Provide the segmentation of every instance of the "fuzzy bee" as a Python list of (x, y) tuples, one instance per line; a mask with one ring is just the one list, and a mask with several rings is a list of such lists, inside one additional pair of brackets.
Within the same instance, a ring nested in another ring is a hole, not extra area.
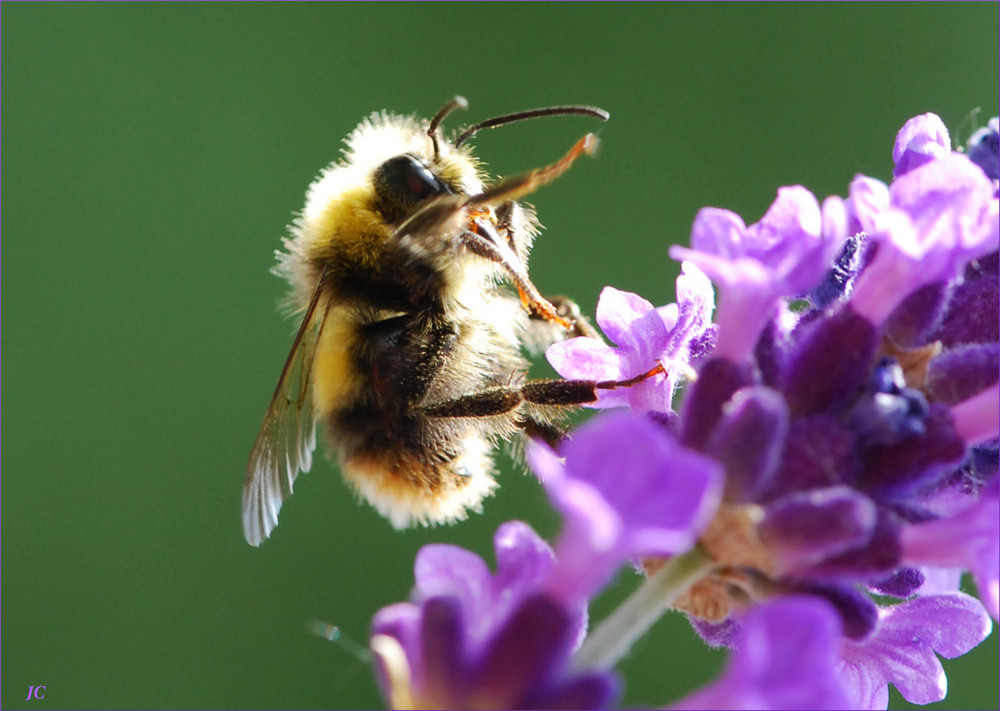
[(515, 201), (562, 174), (580, 154), (594, 151), (596, 138), (588, 133), (559, 162), (495, 184), (488, 183), (466, 143), (478, 130), (537, 116), (582, 114), (606, 120), (608, 114), (592, 107), (555, 107), (501, 116), (472, 126), (449, 142), (438, 129), (445, 116), (466, 102), (458, 96), (429, 121), (377, 112), (348, 135), (343, 159), (327, 167), (308, 189), (306, 202), (274, 270), (291, 284), (290, 303), (303, 318), (249, 459), (243, 494), (243, 532), (250, 545), (259, 545), (277, 525), (278, 513), (299, 472), (309, 471), (318, 423), (323, 424), (348, 484), (398, 528), (460, 520), (496, 487), (492, 453), (497, 443), (525, 433), (553, 442), (560, 438), (559, 411), (596, 399), (596, 390), (635, 383), (522, 379), (528, 366), (521, 349), (527, 340), (545, 341), (542, 331), (560, 330), (559, 337), (594, 334), (571, 301), (544, 299), (528, 276), (527, 257), (539, 227), (532, 209)]

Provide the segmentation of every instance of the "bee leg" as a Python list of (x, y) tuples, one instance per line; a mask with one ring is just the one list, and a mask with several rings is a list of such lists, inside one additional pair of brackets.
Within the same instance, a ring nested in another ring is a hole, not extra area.
[[(599, 338), (598, 334), (575, 302), (563, 295), (545, 298), (555, 309), (556, 315), (571, 325), (569, 329), (558, 330), (547, 325), (554, 323), (545, 314), (533, 305), (522, 290), (519, 295), (531, 319), (529, 340), (529, 346), (532, 351), (540, 351), (549, 345), (563, 339), (581, 336)], [(498, 205), (495, 211), (497, 235), (505, 238), (508, 245), (520, 258), (522, 263), (526, 263), (526, 255), (530, 240), (516, 240), (518, 235), (531, 234), (533, 228), (531, 220), (517, 202), (509, 201)]]
[(600, 390), (611, 390), (635, 385), (664, 371), (663, 365), (658, 364), (653, 368), (629, 379), (604, 381), (559, 379), (530, 381), (521, 385), (495, 386), (447, 400), (420, 406), (419, 410), (429, 417), (487, 417), (505, 414), (515, 410), (525, 403), (538, 406), (570, 406), (588, 404), (596, 401)]
[(522, 304), (533, 319), (547, 321), (563, 327), (570, 336), (581, 336), (598, 337), (597, 333), (581, 315), (577, 304), (564, 297), (557, 297), (556, 303), (551, 302), (542, 295), (530, 279), (521, 259), (506, 240), (486, 220), (474, 219), (475, 230), (469, 230), (462, 233), (459, 238), (461, 245), (472, 253), (494, 262), (503, 267), (517, 288)]
[[(578, 305), (572, 300), (562, 295), (548, 298), (549, 302), (555, 307), (557, 315), (572, 325), (562, 336), (550, 338), (550, 343), (567, 338), (580, 337), (601, 338), (588, 319), (583, 315)], [(542, 325), (541, 322), (550, 322), (544, 315), (533, 309), (529, 309), (529, 317), (532, 321), (531, 327), (536, 328)]]
[(522, 260), (511, 247), (506, 239), (502, 238), (492, 226), (484, 220), (478, 218), (474, 220), (475, 230), (467, 230), (459, 236), (461, 246), (476, 255), (500, 265), (517, 288), (526, 309), (530, 312), (537, 312), (540, 317), (558, 324), (569, 330), (572, 326), (570, 322), (559, 315), (555, 306), (545, 299), (530, 279)]
[(567, 438), (567, 429), (541, 418), (528, 415), (520, 422), (520, 426), (526, 436), (532, 439), (540, 440), (554, 449), (558, 449), (559, 445)]

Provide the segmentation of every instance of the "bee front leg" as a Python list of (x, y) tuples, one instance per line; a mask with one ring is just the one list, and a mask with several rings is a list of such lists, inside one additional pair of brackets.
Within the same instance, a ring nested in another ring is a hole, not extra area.
[(535, 333), (532, 342), (540, 344), (539, 351), (557, 341), (569, 338), (578, 337), (600, 338), (600, 336), (574, 301), (564, 296), (554, 296), (547, 299), (555, 309), (558, 316), (570, 323), (571, 327), (558, 334), (549, 334), (550, 329), (544, 328), (550, 321), (546, 316), (533, 309), (529, 309), (530, 327)]

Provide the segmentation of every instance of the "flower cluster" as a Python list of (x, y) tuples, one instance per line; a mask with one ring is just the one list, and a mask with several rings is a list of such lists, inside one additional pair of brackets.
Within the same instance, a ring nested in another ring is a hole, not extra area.
[[(393, 707), (601, 708), (613, 703), (620, 685), (613, 664), (665, 609), (683, 609), (707, 643), (732, 648), (729, 665), (718, 680), (676, 703), (674, 708), (886, 708), (890, 682), (914, 704), (942, 700), (947, 688), (939, 657), (962, 656), (985, 638), (1000, 615), (1000, 389), (1000, 274), (996, 119), (972, 137), (966, 153), (952, 152), (947, 129), (930, 113), (908, 122), (897, 135), (891, 184), (858, 175), (846, 196), (819, 201), (802, 186), (784, 187), (762, 220), (750, 226), (730, 211), (705, 207), (696, 218), (689, 247), (673, 247), (670, 254), (683, 262), (676, 303), (658, 309), (639, 296), (607, 287), (598, 303), (597, 322), (613, 346), (591, 338), (570, 339), (548, 349), (549, 361), (563, 377), (602, 382), (654, 373), (630, 387), (600, 392), (597, 408), (628, 408), (595, 416), (556, 451), (531, 443), (527, 459), (563, 518), (563, 529), (551, 549), (525, 523), (508, 522), (496, 534), (497, 571), (460, 547), (429, 546), (418, 555), (414, 597), (376, 615), (371, 643), (382, 688)], [(586, 603), (622, 567), (631, 563), (648, 576), (632, 597), (587, 635)], [(979, 599), (958, 591), (962, 570), (973, 575)], [(684, 400), (675, 412), (674, 398), (684, 380)]]

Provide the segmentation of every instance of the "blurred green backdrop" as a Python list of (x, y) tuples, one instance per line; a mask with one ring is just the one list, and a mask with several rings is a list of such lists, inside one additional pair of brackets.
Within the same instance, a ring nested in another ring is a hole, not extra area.
[[(325, 458), (300, 482), (273, 539), (254, 550), (242, 540), (238, 514), (244, 463), (296, 327), (273, 308), (284, 286), (268, 273), (279, 238), (318, 169), (338, 156), (341, 139), (369, 112), (383, 108), (428, 116), (457, 92), (470, 99), (471, 110), (448, 119), (449, 127), (518, 109), (569, 102), (597, 104), (613, 114), (605, 126), (575, 117), (527, 123), (478, 136), (477, 153), (502, 175), (556, 159), (586, 129), (600, 132), (603, 151), (533, 197), (547, 230), (532, 255), (533, 276), (544, 292), (573, 294), (590, 314), (604, 284), (641, 293), (659, 305), (672, 300), (676, 266), (665, 256), (669, 242), (687, 240), (693, 216), (701, 205), (725, 206), (756, 222), (783, 184), (803, 183), (819, 196), (844, 192), (857, 171), (888, 179), (894, 133), (913, 114), (936, 111), (962, 140), (971, 133), (970, 111), (980, 106), (979, 125), (998, 111), (998, 4), (619, 5), (581, 4), (2, 4), (3, 351), (2, 557), (4, 708), (377, 707), (382, 703), (365, 664), (343, 648), (305, 633), (310, 617), (333, 622), (362, 643), (373, 612), (408, 595), (415, 551), (431, 540), (461, 543), (492, 559), (491, 537), (499, 522), (522, 517), (551, 539), (559, 526), (535, 481), (509, 468), (484, 514), (456, 527), (396, 533), (369, 508), (357, 505)], [(663, 705), (715, 676), (725, 656), (705, 649), (678, 615), (663, 620), (623, 664), (627, 706)], [(948, 663), (951, 691), (942, 708), (997, 708), (997, 635), (968, 656)], [(598, 619), (635, 585), (634, 575), (624, 573), (592, 607)], [(46, 685), (45, 701), (24, 702), (29, 685)]]

